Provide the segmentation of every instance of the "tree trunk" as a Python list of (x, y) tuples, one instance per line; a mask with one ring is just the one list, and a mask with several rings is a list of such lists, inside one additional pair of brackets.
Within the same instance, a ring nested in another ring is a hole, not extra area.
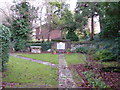
[(50, 31), (52, 30), (49, 30), (48, 35), (48, 43), (50, 40)]
[(61, 38), (64, 39), (65, 39), (64, 31), (62, 29), (61, 31)]
[(91, 20), (91, 30), (90, 41), (94, 40), (93, 36), (94, 38), (94, 15), (92, 15)]

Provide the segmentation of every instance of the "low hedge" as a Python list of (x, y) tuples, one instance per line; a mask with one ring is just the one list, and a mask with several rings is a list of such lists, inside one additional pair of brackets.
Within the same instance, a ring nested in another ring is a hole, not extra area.
[(109, 61), (113, 60), (119, 62), (120, 62), (120, 37), (119, 37), (115, 39), (105, 39), (97, 41), (94, 42), (95, 46), (96, 46), (97, 50), (94, 55), (94, 58), (100, 60), (101, 59), (103, 61)]
[(0, 65), (1, 63), (0, 67), (0, 71), (5, 71), (7, 68), (7, 63), (9, 59), (9, 51), (10, 37), (11, 36), (10, 33), (9, 28), (5, 27), (4, 25), (0, 25), (0, 44), (1, 42), (0, 47)]
[(87, 53), (88, 49), (88, 47), (78, 47), (80, 48), (76, 48), (76, 52), (81, 53)]
[(100, 50), (96, 52), (95, 52), (94, 56), (93, 54), (95, 60), (108, 60), (108, 61), (113, 59), (114, 57), (114, 56), (109, 50), (105, 49), (101, 50)]

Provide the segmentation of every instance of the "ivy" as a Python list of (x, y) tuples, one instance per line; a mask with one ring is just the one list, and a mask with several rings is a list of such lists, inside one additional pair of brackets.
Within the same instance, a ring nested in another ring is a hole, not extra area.
[(11, 36), (9, 28), (5, 27), (4, 25), (0, 25), (0, 71), (2, 71), (6, 70), (7, 66), (7, 64), (9, 57), (9, 48), (10, 40), (10, 36)]
[(96, 76), (91, 72), (93, 71), (85, 71), (87, 72), (82, 72), (85, 76), (86, 80), (94, 87), (101, 88), (108, 88), (108, 86), (103, 82), (101, 78), (95, 78)]

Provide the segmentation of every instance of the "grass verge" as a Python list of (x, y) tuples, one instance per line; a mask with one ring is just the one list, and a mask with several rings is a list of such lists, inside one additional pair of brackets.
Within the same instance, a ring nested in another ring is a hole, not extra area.
[(58, 55), (48, 54), (16, 54), (24, 57), (26, 57), (30, 58), (44, 61), (49, 62), (54, 64), (58, 64)]
[(77, 54), (67, 54), (65, 55), (66, 59), (68, 65), (75, 64), (84, 64), (86, 59), (86, 58), (84, 54), (80, 54), (76, 53)]
[(74, 81), (78, 87), (81, 87), (81, 84), (79, 83), (82, 83), (82, 79), (78, 73), (74, 68), (71, 68), (70, 70), (73, 78), (74, 80)]
[[(69, 66), (75, 64), (84, 64), (86, 59), (85, 55), (84, 54), (80, 54), (76, 53), (74, 54), (67, 54), (65, 55), (66, 61)], [(82, 82), (82, 78), (81, 77), (78, 73), (74, 68), (71, 68), (70, 70), (72, 75), (75, 82), (78, 87), (81, 87)]]
[(36, 84), (35, 83), (38, 85), (38, 84), (41, 85), (46, 85), (52, 87), (57, 86), (58, 84), (58, 80), (57, 82), (58, 76), (58, 72), (56, 71), (59, 71), (55, 68), (48, 66), (36, 63), (37, 62), (33, 62), (22, 59), (16, 58), (12, 56), (11, 55), (8, 63), (8, 70), (2, 74), (4, 75), (2, 76), (6, 76), (4, 77), (3, 78), (3, 82), (5, 82), (12, 83), (10, 82), (17, 83), (21, 83), (22, 86), (22, 84), (24, 85), (30, 83)]

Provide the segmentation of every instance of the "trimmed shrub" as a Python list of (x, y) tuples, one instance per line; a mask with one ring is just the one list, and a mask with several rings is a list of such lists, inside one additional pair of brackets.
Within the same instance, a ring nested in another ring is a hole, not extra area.
[[(96, 49), (97, 52), (96, 53), (97, 53), (102, 50), (106, 50), (110, 53), (112, 54), (109, 55), (108, 56), (108, 57), (112, 57), (111, 56), (112, 55), (113, 59), (118, 62), (120, 62), (120, 38), (119, 37), (115, 39), (100, 39), (94, 42), (94, 46), (95, 46), (97, 50)], [(109, 58), (105, 60), (102, 61), (111, 61)], [(96, 54), (94, 56), (96, 59), (96, 55), (95, 57)]]
[(104, 50), (100, 50), (98, 51), (93, 55), (95, 60), (111, 60), (115, 57), (114, 56), (109, 50), (105, 49)]
[(79, 39), (77, 35), (76, 36), (75, 32), (71, 31), (69, 31), (66, 37), (68, 39), (72, 41), (78, 41)]
[(0, 66), (0, 71), (5, 71), (7, 67), (7, 63), (9, 58), (9, 50), (10, 36), (11, 36), (10, 33), (9, 29), (3, 25), (0, 25), (0, 44), (1, 42), (0, 47), (0, 64), (1, 68)]
[(89, 47), (87, 53), (91, 55), (95, 53), (97, 50), (97, 49), (93, 47)]
[(76, 48), (76, 52), (81, 53), (87, 53), (88, 47), (78, 47), (80, 48)]

